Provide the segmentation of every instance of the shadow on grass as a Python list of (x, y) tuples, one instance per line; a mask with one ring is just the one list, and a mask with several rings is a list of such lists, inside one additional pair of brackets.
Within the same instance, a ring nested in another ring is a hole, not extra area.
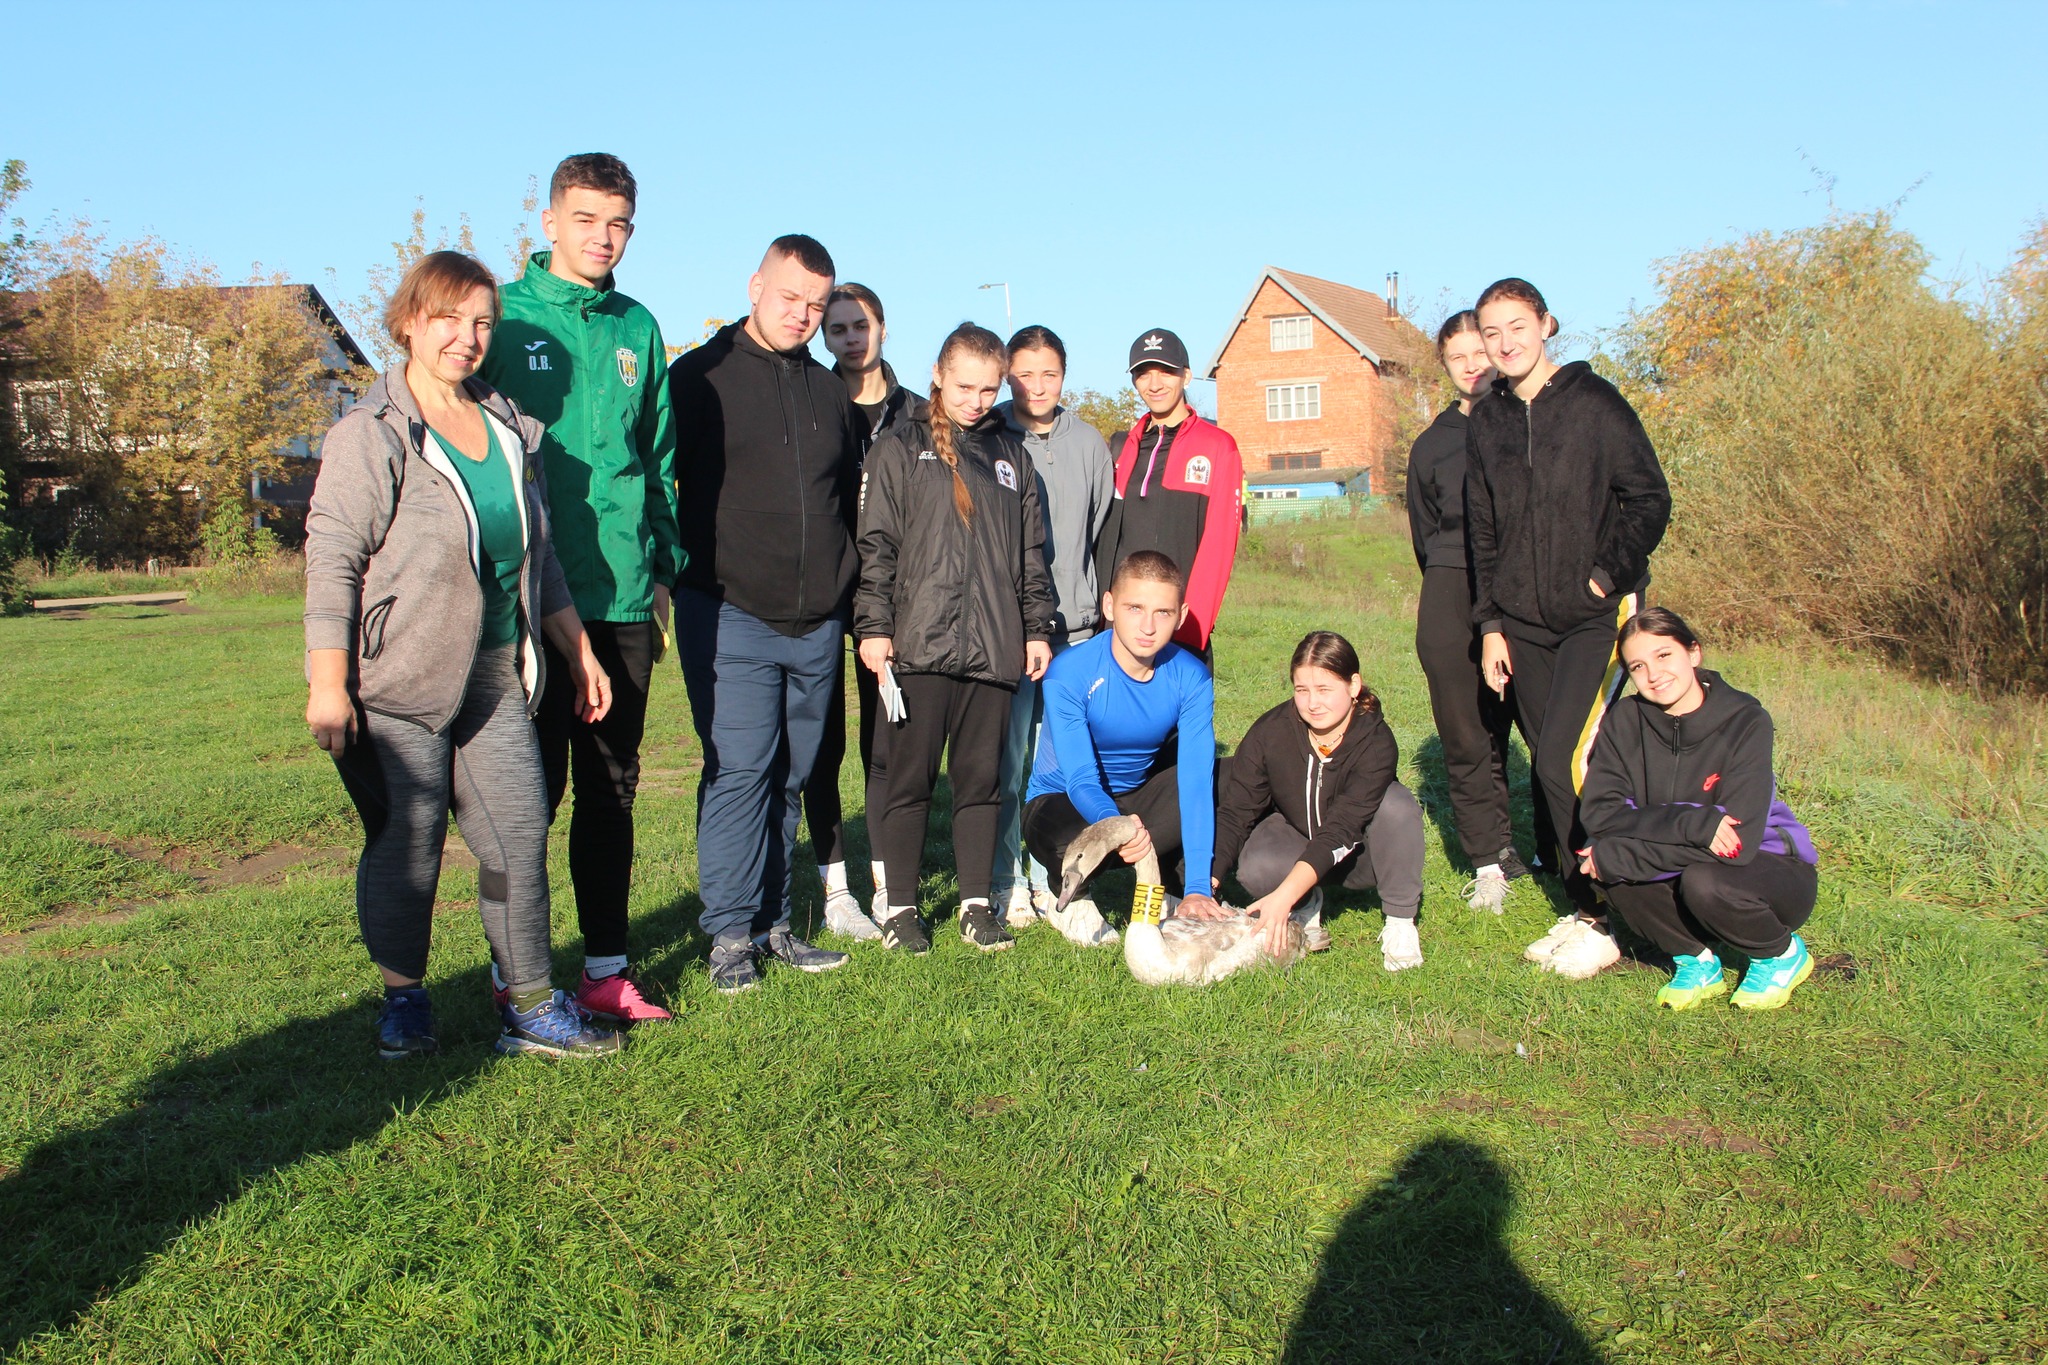
[(1360, 1201), (1346, 1216), (1324, 1253), (1315, 1284), (1290, 1326), (1281, 1360), (1286, 1365), (1312, 1365), (1375, 1361), (1526, 1362), (1530, 1365), (1591, 1365), (1604, 1359), (1563, 1310), (1516, 1264), (1503, 1239), (1515, 1198), (1509, 1175), (1483, 1148), (1465, 1140), (1435, 1136), (1411, 1151), (1390, 1178)]
[[(352, 1003), (168, 1065), (139, 1085), (123, 1111), (97, 1124), (60, 1134), (32, 1150), (0, 1184), (0, 1356), (42, 1332), (63, 1328), (98, 1301), (133, 1283), (149, 1259), (267, 1175), (311, 1157), (338, 1153), (380, 1132), (394, 1115), (457, 1095), (494, 1065), (535, 1065), (533, 1060), (500, 1061), (491, 1049), (498, 1030), (489, 1006), (489, 967), (480, 965), (445, 978), (430, 978), (442, 1043), (437, 1057), (382, 1063), (371, 1046), (378, 1001), (370, 986)], [(635, 946), (658, 958), (656, 993), (672, 991), (680, 974), (705, 955), (693, 894), (635, 920)]]

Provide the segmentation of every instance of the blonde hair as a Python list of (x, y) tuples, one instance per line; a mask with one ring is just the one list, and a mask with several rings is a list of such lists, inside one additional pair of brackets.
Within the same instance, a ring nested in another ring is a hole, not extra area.
[[(930, 390), (930, 420), (934, 452), (952, 474), (954, 507), (963, 522), (971, 521), (974, 511), (972, 496), (959, 470), (954, 423), (944, 410), (940, 385), (935, 377)], [(999, 366), (1007, 366), (1008, 353), (1001, 339), (991, 331), (970, 322), (963, 322), (946, 338), (934, 367), (941, 374), (955, 357), (963, 355), (995, 361)]]
[(445, 250), (425, 254), (408, 269), (383, 309), (382, 324), (395, 345), (411, 356), (409, 329), (416, 319), (448, 313), (480, 286), (490, 292), (492, 321), (494, 328), (502, 316), (496, 280), (491, 271), (475, 258), (459, 251)]

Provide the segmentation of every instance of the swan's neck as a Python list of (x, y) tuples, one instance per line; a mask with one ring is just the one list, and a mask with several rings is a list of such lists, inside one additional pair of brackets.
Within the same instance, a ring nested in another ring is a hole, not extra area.
[(1159, 925), (1164, 917), (1167, 894), (1163, 885), (1155, 881), (1139, 880), (1134, 890), (1130, 924), (1134, 926), (1140, 924)]

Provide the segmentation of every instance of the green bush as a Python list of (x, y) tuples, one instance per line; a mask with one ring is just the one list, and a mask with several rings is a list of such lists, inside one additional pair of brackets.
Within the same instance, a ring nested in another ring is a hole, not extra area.
[(2040, 235), (1987, 299), (1974, 304), (1928, 283), (1924, 249), (1880, 212), (1694, 253), (1665, 265), (1665, 301), (1631, 321), (1606, 361), (1638, 403), (1673, 484), (1673, 525), (1657, 561), (1660, 599), (1724, 634), (1768, 636), (1801, 629), (1885, 653), (1925, 674), (1985, 690), (2048, 690), (2048, 481), (2041, 458), (2048, 406), (2039, 381), (2044, 361), (2028, 340), (2044, 325)]

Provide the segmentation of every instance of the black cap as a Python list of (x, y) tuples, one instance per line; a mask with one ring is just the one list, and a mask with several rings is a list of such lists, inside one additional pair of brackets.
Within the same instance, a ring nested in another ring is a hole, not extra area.
[(1190, 363), (1186, 347), (1174, 332), (1163, 329), (1150, 329), (1132, 343), (1129, 354), (1128, 369), (1133, 374), (1143, 365), (1154, 364), (1182, 370), (1189, 369)]

